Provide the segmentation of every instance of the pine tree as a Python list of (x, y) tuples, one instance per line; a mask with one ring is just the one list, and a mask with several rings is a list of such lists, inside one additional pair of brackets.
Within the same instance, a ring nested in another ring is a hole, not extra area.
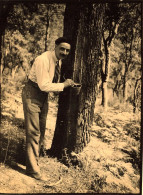
[(64, 28), (64, 35), (71, 39), (72, 39), (72, 47), (71, 54), (68, 59), (64, 62), (63, 66), (62, 75), (65, 75), (66, 78), (73, 78), (75, 82), (80, 83), (82, 85), (80, 93), (76, 94), (73, 88), (67, 89), (60, 95), (59, 100), (59, 107), (55, 132), (53, 141), (51, 149), (52, 154), (57, 156), (65, 158), (66, 154), (70, 155), (72, 151), (77, 153), (83, 150), (84, 147), (89, 143), (90, 139), (90, 132), (89, 132), (93, 119), (96, 96), (97, 87), (99, 70), (99, 56), (101, 44), (101, 31), (103, 22), (104, 9), (104, 5), (100, 4), (73, 4), (68, 3), (66, 7), (65, 13)]

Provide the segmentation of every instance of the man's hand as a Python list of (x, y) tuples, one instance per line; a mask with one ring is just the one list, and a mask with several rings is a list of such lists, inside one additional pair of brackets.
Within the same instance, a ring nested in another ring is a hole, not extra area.
[(66, 79), (64, 82), (64, 87), (66, 88), (67, 87), (74, 86), (74, 81), (71, 79)]

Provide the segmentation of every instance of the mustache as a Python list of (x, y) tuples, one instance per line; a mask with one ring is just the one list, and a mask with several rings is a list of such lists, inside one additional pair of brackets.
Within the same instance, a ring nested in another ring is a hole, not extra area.
[(63, 54), (59, 54), (63, 57), (66, 57), (68, 55)]

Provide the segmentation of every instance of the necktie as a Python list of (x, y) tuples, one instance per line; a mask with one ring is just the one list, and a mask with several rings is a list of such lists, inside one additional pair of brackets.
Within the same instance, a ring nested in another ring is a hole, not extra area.
[(57, 83), (59, 80), (60, 74), (60, 70), (59, 61), (56, 62), (55, 72), (53, 80), (54, 83)]

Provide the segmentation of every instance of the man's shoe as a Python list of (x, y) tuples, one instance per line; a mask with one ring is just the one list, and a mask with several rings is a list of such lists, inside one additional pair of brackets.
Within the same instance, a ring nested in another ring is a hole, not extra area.
[(48, 179), (44, 176), (39, 173), (27, 173), (27, 175), (37, 180), (42, 181), (47, 181)]

